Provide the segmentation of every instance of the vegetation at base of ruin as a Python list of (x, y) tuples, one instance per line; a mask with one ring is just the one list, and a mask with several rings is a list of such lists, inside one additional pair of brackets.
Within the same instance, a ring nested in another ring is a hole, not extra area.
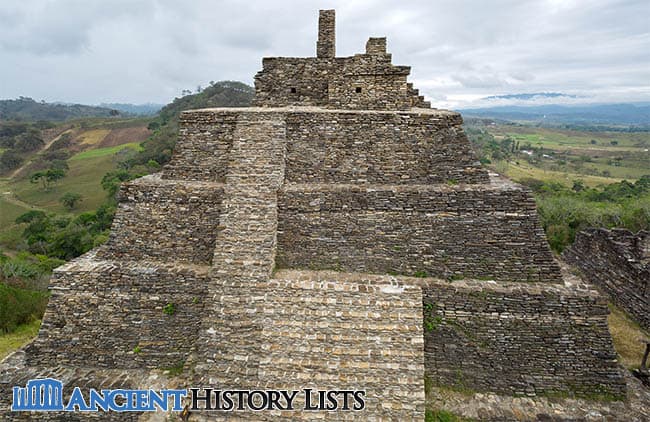
[(625, 367), (629, 369), (639, 368), (644, 353), (645, 347), (640, 340), (644, 338), (650, 338), (650, 333), (646, 332), (621, 309), (610, 303), (609, 305), (610, 313), (608, 317), (608, 325), (618, 357), (619, 362)]
[(0, 334), (0, 360), (4, 359), (9, 354), (24, 345), (37, 335), (41, 321), (37, 319), (35, 319), (27, 323), (21, 325), (9, 334)]
[(438, 315), (434, 315), (437, 311), (437, 306), (431, 303), (426, 303), (423, 308), (424, 313), (423, 324), (425, 331), (430, 332), (438, 329), (443, 320), (442, 316)]
[(425, 374), (424, 377), (424, 387), (425, 395), (428, 395), (432, 393), (432, 388), (433, 390), (434, 385), (433, 381), (429, 375)]
[(425, 278), (429, 277), (429, 276), (427, 272), (422, 270), (420, 270), (413, 273), (413, 277), (420, 278)]
[(588, 188), (578, 181), (570, 188), (554, 182), (542, 182), (534, 180), (522, 180), (534, 191), (542, 226), (546, 233), (549, 244), (554, 251), (560, 253), (573, 242), (577, 233), (588, 227), (604, 227), (608, 228), (619, 227), (626, 228), (634, 232), (650, 229), (650, 175), (644, 175), (635, 182), (624, 181), (595, 188)]
[(4, 283), (0, 283), (0, 333), (10, 333), (18, 327), (42, 316), (47, 305), (48, 293), (41, 291), (36, 291), (14, 287)]

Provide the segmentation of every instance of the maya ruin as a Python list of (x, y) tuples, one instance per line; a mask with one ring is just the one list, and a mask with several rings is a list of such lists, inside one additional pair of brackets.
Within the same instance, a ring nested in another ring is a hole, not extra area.
[[(51, 298), (37, 339), (1, 364), (0, 417), (28, 420), (148, 420), (156, 415), (126, 414), (10, 414), (11, 387), (39, 377), (56, 377), (67, 386), (126, 388), (213, 386), (247, 389), (302, 389), (365, 390), (366, 406), (362, 413), (239, 412), (235, 415), (205, 412), (191, 414), (189, 420), (220, 420), (231, 416), (253, 420), (298, 419), (425, 420), (425, 384), (447, 388), (528, 397), (552, 396), (625, 398), (627, 391), (607, 327), (607, 301), (594, 290), (570, 285), (550, 250), (529, 190), (483, 168), (474, 156), (459, 113), (431, 108), (408, 80), (411, 67), (394, 65), (383, 38), (369, 38), (365, 53), (336, 57), (334, 10), (320, 12), (316, 58), (264, 57), (262, 69), (255, 77), (254, 107), (193, 110), (181, 114), (180, 138), (171, 161), (161, 172), (123, 184), (109, 242), (57, 269), (51, 279)], [(160, 371), (181, 365), (182, 374), (167, 378)]]

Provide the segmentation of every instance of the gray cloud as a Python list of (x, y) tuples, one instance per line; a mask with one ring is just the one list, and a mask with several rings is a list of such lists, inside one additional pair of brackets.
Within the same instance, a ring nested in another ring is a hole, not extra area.
[(174, 0), (122, 0), (98, 1), (76, 0), (42, 1), (6, 0), (0, 3), (0, 99), (24, 95), (39, 99), (93, 103), (118, 101), (167, 103), (183, 89), (192, 89), (211, 80), (234, 79), (250, 83), (261, 66), (262, 56), (314, 56), (318, 8), (337, 8), (337, 54), (348, 55), (363, 51), (367, 37), (386, 35), (395, 63), (412, 65), (412, 80), (437, 106), (450, 107), (466, 106), (479, 97), (511, 93), (552, 91), (578, 95), (581, 101), (650, 101), (650, 3), (645, 0), (545, 0), (523, 1), (517, 0), (471, 1), (467, 0), (361, 1), (328, 0), (320, 2), (293, 0), (270, 1), (200, 0), (181, 2)]

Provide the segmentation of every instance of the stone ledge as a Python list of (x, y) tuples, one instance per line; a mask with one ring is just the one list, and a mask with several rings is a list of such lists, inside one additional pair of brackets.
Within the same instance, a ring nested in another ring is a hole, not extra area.
[(312, 106), (289, 106), (285, 107), (220, 107), (189, 110), (181, 112), (181, 121), (195, 115), (232, 114), (243, 113), (277, 113), (281, 114), (304, 113), (348, 114), (358, 114), (379, 115), (383, 114), (392, 115), (428, 115), (437, 116), (442, 120), (452, 119), (458, 121), (458, 125), (462, 123), (462, 119), (460, 113), (454, 111), (439, 109), (417, 108), (412, 108), (404, 110), (364, 110), (342, 109), (335, 109)]

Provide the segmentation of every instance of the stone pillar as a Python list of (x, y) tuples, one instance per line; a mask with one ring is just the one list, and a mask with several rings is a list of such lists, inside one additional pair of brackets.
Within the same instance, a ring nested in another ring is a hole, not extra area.
[(373, 55), (386, 55), (386, 37), (370, 37), (366, 44), (366, 54)]
[(335, 58), (335, 10), (319, 10), (319, 26), (317, 46), (317, 58)]

